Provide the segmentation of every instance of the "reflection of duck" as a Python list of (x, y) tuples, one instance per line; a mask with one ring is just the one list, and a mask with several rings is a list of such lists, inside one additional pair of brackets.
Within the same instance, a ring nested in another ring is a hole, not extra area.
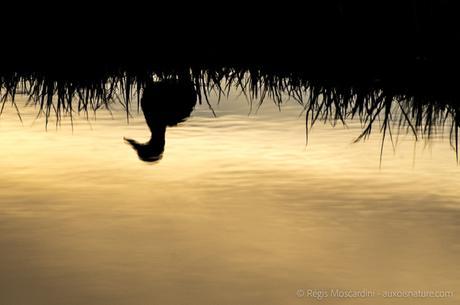
[(125, 138), (125, 141), (135, 149), (140, 159), (147, 162), (154, 162), (161, 159), (164, 149), (166, 128), (169, 126), (174, 126), (181, 122), (185, 121), (190, 115), (197, 101), (197, 94), (191, 79), (168, 79), (157, 82), (152, 82), (148, 84), (144, 90), (141, 102), (141, 106), (148, 126), (151, 132), (151, 139), (146, 143), (142, 144), (132, 139)]

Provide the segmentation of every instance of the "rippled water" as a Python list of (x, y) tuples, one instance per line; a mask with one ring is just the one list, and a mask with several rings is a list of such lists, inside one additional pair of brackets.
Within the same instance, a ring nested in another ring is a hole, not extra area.
[[(289, 102), (280, 110), (268, 101), (251, 114), (244, 98), (234, 96), (213, 105), (218, 117), (214, 117), (206, 105), (198, 106), (189, 120), (178, 127), (168, 129), (164, 158), (159, 164), (147, 164), (138, 160), (134, 151), (122, 141), (123, 136), (147, 140), (149, 135), (142, 113), (134, 113), (128, 125), (124, 111), (115, 109), (112, 116), (105, 111), (75, 120), (73, 131), (67, 118), (56, 131), (52, 121), (46, 132), (43, 117), (34, 122), (37, 111), (32, 108), (22, 108), (22, 126), (13, 108), (6, 108), (0, 120), (0, 250), (0, 304), (22, 304), (349, 304), (458, 304), (460, 300), (460, 238), (460, 170), (447, 140), (436, 138), (428, 144), (421, 142), (414, 145), (412, 137), (400, 135), (395, 153), (388, 142), (379, 167), (381, 135), (376, 134), (364, 143), (351, 144), (360, 133), (359, 122), (349, 122), (348, 128), (317, 124), (309, 134), (309, 145), (305, 147), (305, 125), (300, 106)], [(299, 289), (365, 289), (379, 292), (389, 290), (433, 290), (454, 291), (454, 296), (446, 298), (325, 298), (321, 300), (296, 294)]]

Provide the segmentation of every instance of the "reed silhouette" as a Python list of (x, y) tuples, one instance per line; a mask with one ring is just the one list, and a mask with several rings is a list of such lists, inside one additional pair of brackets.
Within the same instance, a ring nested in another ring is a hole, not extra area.
[[(437, 131), (441, 131), (445, 124), (451, 124), (450, 137), (454, 148), (458, 141), (457, 132), (460, 122), (460, 104), (458, 100), (457, 79), (430, 67), (425, 70), (419, 66), (411, 72), (407, 70), (400, 74), (395, 71), (395, 75), (375, 74), (360, 78), (330, 73), (330, 78), (316, 77), (307, 71), (274, 66), (257, 65), (205, 65), (195, 66), (185, 65), (181, 67), (149, 67), (137, 70), (123, 69), (108, 69), (94, 70), (90, 73), (81, 71), (53, 74), (46, 72), (26, 72), (0, 73), (1, 112), (7, 103), (15, 105), (15, 96), (20, 93), (29, 96), (28, 103), (38, 107), (38, 115), (44, 115), (46, 119), (55, 114), (57, 125), (65, 114), (71, 118), (80, 113), (96, 112), (100, 109), (110, 109), (115, 103), (122, 103), (128, 119), (133, 108), (132, 101), (137, 99), (138, 103), (144, 110), (149, 127), (156, 128), (149, 123), (150, 117), (156, 117), (154, 108), (175, 109), (182, 103), (187, 104), (187, 98), (181, 99), (177, 97), (186, 91), (179, 89), (189, 87), (198, 103), (209, 102), (209, 95), (226, 96), (233, 87), (243, 93), (254, 103), (260, 104), (269, 97), (280, 106), (288, 98), (296, 100), (304, 107), (308, 128), (318, 121), (326, 121), (346, 123), (346, 119), (359, 119), (363, 124), (363, 133), (360, 139), (369, 135), (377, 123), (384, 135), (390, 135), (393, 124), (399, 129), (405, 129), (414, 134), (416, 138), (424, 137), (428, 138)], [(140, 98), (144, 88), (146, 97), (151, 95), (155, 98)], [(188, 71), (189, 77), (183, 78), (184, 71)], [(171, 125), (177, 124), (173, 120), (165, 123)], [(328, 74), (327, 68), (318, 75)]]
[(71, 118), (80, 113), (95, 112), (121, 102), (129, 119), (135, 99), (143, 110), (152, 135), (150, 142), (142, 144), (132, 140), (127, 140), (138, 153), (141, 159), (153, 161), (160, 158), (164, 149), (164, 134), (168, 126), (173, 126), (187, 118), (196, 103), (208, 102), (211, 94), (218, 97), (228, 95), (232, 88), (245, 94), (253, 106), (257, 107), (269, 97), (280, 107), (288, 98), (297, 101), (304, 109), (307, 140), (309, 129), (318, 122), (326, 122), (347, 124), (347, 120), (356, 119), (361, 121), (363, 130), (356, 140), (364, 139), (376, 130), (382, 133), (382, 145), (387, 138), (393, 141), (393, 134), (405, 131), (413, 134), (416, 139), (429, 139), (434, 135), (442, 133), (446, 125), (450, 127), (449, 136), (452, 146), (458, 154), (458, 130), (460, 126), (460, 103), (458, 96), (457, 79), (443, 72), (447, 70), (429, 67), (425, 70), (422, 62), (416, 69), (390, 75), (376, 73), (362, 78), (352, 77), (346, 74), (331, 74), (327, 69), (318, 75), (330, 74), (330, 78), (315, 77), (309, 71), (266, 65), (194, 65), (149, 67), (135, 70), (118, 68), (114, 69), (92, 70), (91, 74), (81, 72), (55, 75), (45, 72), (30, 72), (0, 73), (1, 112), (7, 103), (15, 103), (15, 96), (20, 93), (29, 96), (29, 103), (38, 107), (38, 113), (48, 118), (55, 114), (57, 125), (65, 114)]
[(140, 102), (145, 119), (151, 133), (150, 141), (144, 143), (140, 143), (133, 139), (125, 138), (125, 140), (137, 153), (140, 159), (147, 162), (155, 162), (161, 159), (164, 151), (165, 143), (165, 139), (167, 127), (172, 127), (186, 120), (190, 115), (197, 101), (197, 94), (193, 84), (188, 76), (182, 76), (178, 78), (166, 79), (155, 82), (149, 82), (145, 88)]

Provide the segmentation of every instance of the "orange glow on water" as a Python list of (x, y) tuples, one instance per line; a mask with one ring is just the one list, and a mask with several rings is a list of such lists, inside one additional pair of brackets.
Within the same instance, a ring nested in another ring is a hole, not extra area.
[[(123, 136), (148, 139), (148, 133), (141, 114), (136, 115), (127, 125), (123, 111), (114, 111), (114, 117), (101, 113), (96, 120), (77, 119), (73, 133), (66, 119), (57, 131), (52, 127), (45, 133), (42, 119), (33, 123), (35, 112), (29, 108), (23, 112), (24, 126), (20, 124), (13, 109), (7, 109), (0, 120), (1, 161), (0, 190), (0, 243), (1, 252), (0, 273), (1, 300), (6, 304), (85, 304), (97, 302), (115, 304), (177, 304), (190, 302), (196, 304), (304, 304), (315, 300), (297, 298), (297, 288), (382, 289), (407, 289), (456, 290), (460, 284), (458, 265), (459, 254), (460, 172), (448, 143), (436, 138), (429, 148), (420, 143), (415, 146), (410, 136), (402, 136), (394, 154), (390, 144), (385, 147), (382, 165), (379, 169), (380, 138), (377, 134), (364, 143), (351, 143), (360, 134), (357, 124), (351, 123), (349, 129), (317, 125), (310, 134), (309, 145), (305, 148), (305, 126), (298, 107), (290, 103), (280, 112), (267, 101), (257, 115), (248, 115), (246, 103), (237, 97), (216, 106), (217, 118), (213, 118), (206, 106), (199, 106), (189, 120), (180, 126), (168, 129), (165, 156), (159, 164), (145, 164), (138, 160), (136, 154), (122, 140)], [(379, 299), (346, 299), (347, 304), (408, 304), (405, 299)], [(459, 304), (458, 295), (447, 299), (423, 299), (420, 304)], [(324, 299), (320, 304), (336, 304), (338, 300)]]

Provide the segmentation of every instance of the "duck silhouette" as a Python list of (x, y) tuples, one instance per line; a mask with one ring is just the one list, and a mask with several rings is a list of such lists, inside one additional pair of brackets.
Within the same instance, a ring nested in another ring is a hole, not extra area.
[(141, 107), (147, 124), (151, 133), (151, 137), (149, 141), (145, 143), (140, 143), (133, 139), (128, 138), (124, 138), (125, 142), (130, 145), (137, 153), (140, 160), (147, 162), (154, 162), (158, 161), (162, 158), (165, 146), (165, 137), (167, 127), (171, 127), (183, 122), (189, 117), (195, 106), (197, 101), (197, 93), (193, 83), (189, 77), (180, 77), (178, 78), (161, 80), (156, 82), (152, 81), (147, 84), (143, 92), (141, 100)]

